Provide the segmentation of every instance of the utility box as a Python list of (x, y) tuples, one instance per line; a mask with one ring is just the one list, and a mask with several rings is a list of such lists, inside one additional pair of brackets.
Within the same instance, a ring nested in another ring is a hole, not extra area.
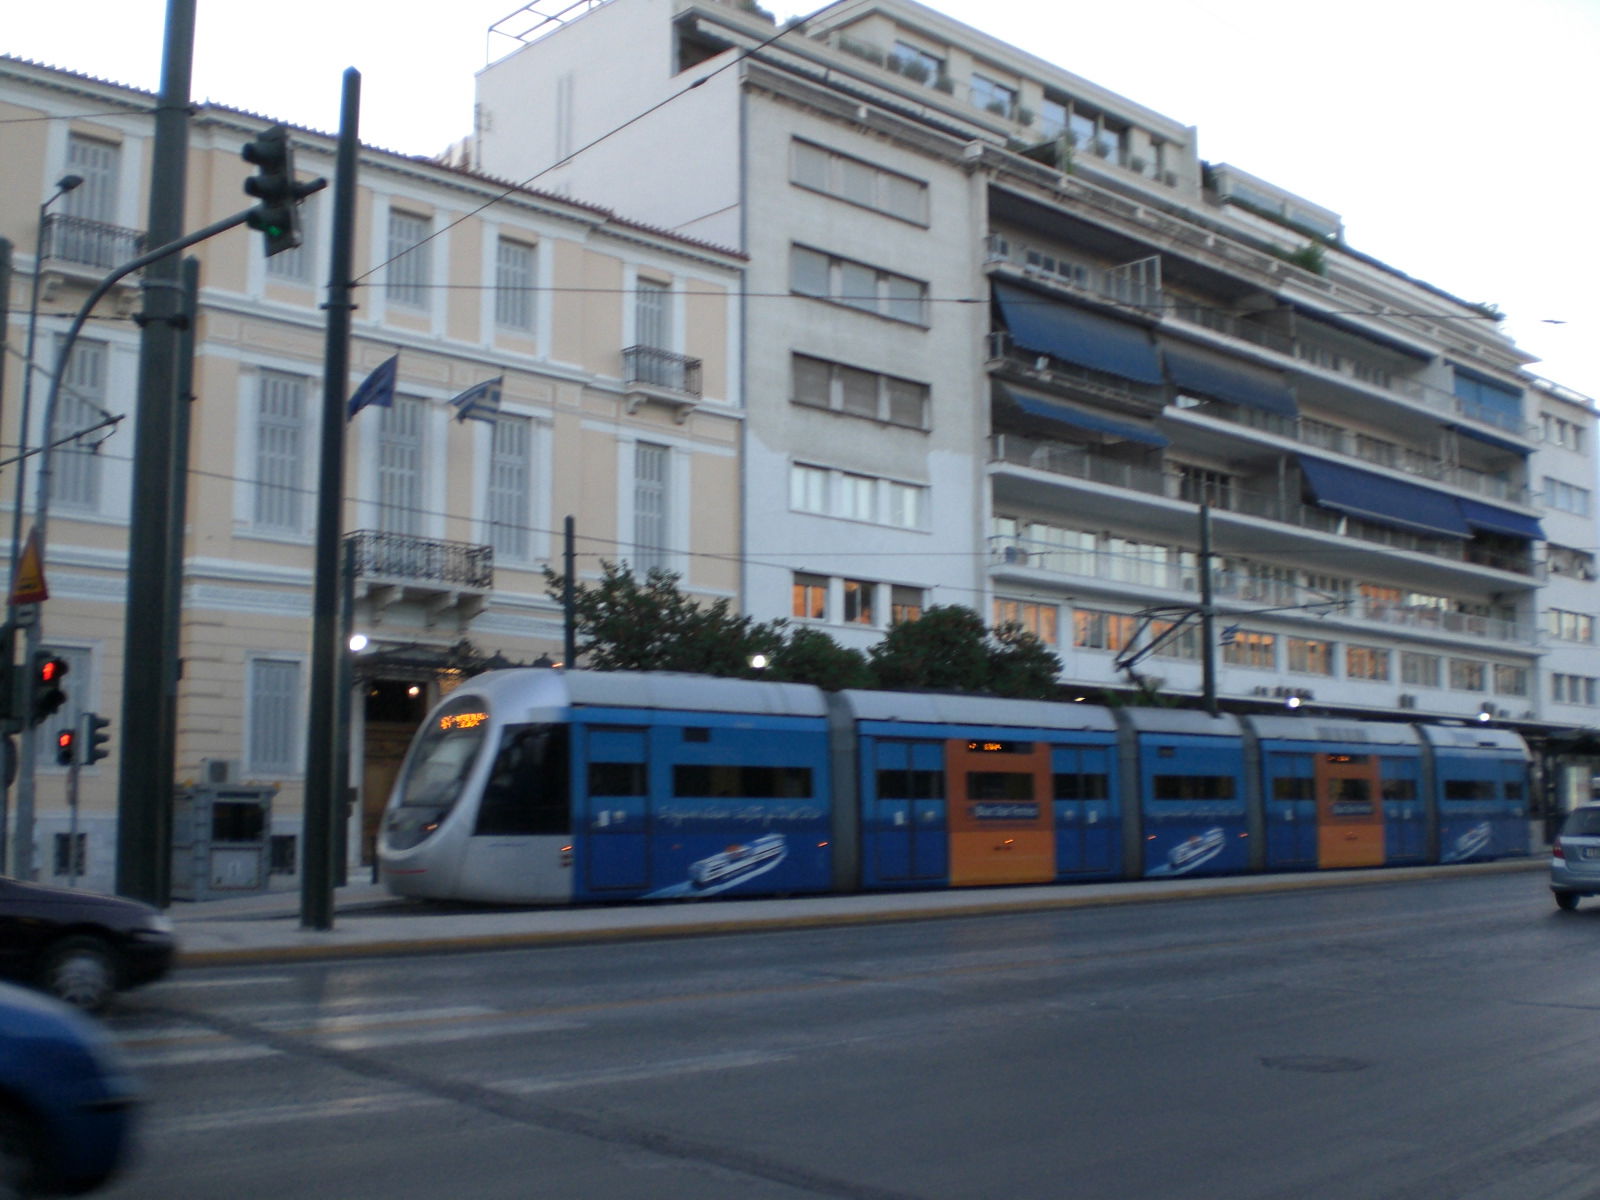
[(172, 898), (187, 900), (204, 900), (267, 892), (269, 886), (271, 809), (276, 787), (232, 787), (207, 784), (179, 790), (175, 797), (173, 816)]

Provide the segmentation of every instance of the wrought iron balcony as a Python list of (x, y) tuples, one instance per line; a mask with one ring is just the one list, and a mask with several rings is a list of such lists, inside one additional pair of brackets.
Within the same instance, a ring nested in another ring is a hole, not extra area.
[(46, 214), (41, 233), (40, 260), (93, 268), (108, 271), (137, 257), (144, 251), (145, 235), (143, 231), (119, 227), (99, 221), (57, 213)]
[(345, 539), (354, 590), (364, 610), (360, 615), (375, 623), (399, 616), (391, 611), (405, 606), (421, 616), (425, 624), (433, 625), (446, 616), (455, 619), (464, 630), (472, 617), (482, 610), (486, 595), (494, 586), (493, 553), (492, 546), (439, 540), (398, 533), (366, 530), (349, 533)]
[(643, 403), (654, 402), (665, 404), (674, 409), (675, 419), (681, 423), (701, 399), (702, 360), (647, 346), (637, 345), (623, 349), (623, 381), (627, 396), (629, 413), (636, 412)]

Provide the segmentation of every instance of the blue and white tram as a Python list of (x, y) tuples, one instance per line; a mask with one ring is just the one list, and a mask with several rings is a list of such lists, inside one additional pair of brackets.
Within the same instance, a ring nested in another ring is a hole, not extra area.
[(381, 878), (400, 895), (512, 903), (931, 888), (1451, 862), (1528, 853), (1527, 749), (1513, 732), (1475, 727), (1347, 721), (1308, 716), (1212, 716), (1202, 713), (912, 693), (824, 692), (807, 686), (677, 675), (525, 669), (483, 674), (440, 703), (414, 738), (378, 837)]

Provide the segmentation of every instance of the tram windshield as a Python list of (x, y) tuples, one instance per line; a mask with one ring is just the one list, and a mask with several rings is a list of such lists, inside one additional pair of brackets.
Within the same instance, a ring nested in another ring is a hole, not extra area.
[(453, 701), (436, 711), (418, 735), (395, 801), (397, 809), (427, 809), (441, 814), (453, 806), (485, 740), (490, 720), (481, 699), (468, 696)]

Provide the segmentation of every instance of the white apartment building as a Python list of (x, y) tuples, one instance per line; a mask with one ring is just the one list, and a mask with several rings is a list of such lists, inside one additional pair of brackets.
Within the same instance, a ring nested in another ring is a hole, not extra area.
[(1197, 132), (911, 0), (857, 0), (784, 28), (756, 7), (709, 0), (608, 0), (586, 6), (528, 7), (526, 44), (480, 73), (477, 160), (491, 174), (566, 189), (680, 233), (735, 245), (750, 257), (744, 305), (746, 600), (753, 615), (815, 623), (846, 642), (867, 645), (892, 621), (930, 604), (962, 603), (1029, 626), (1061, 654), (1065, 682), (1085, 690), (1130, 687), (1127, 653), (1169, 635), (1131, 670), (1166, 695), (1200, 695), (1206, 659), (1198, 634), (1202, 507), (1209, 516), (1217, 698), (1238, 708), (1296, 705), (1323, 713), (1507, 721), (1535, 737), (1596, 723), (1593, 403), (1536, 379), (1491, 314), (1346, 247), (1338, 215), (1235, 167), (1202, 162)]
[[(562, 655), (563, 614), (546, 592), (545, 565), (561, 568), (563, 518), (574, 517), (578, 573), (595, 577), (602, 558), (677, 570), (691, 593), (740, 602), (740, 285), (743, 255), (624, 219), (605, 209), (390, 152), (361, 152), (350, 387), (398, 353), (395, 403), (356, 414), (347, 427), (345, 539), (354, 554), (354, 631), (369, 641), (354, 658), (349, 863), (363, 863), (400, 757), (426, 708), (465, 671)], [(322, 373), (330, 191), (307, 200), (303, 246), (266, 259), (259, 235), (243, 227), (195, 246), (201, 272), (185, 540), (176, 780), (276, 788), (270, 828), (277, 868), (294, 870), (304, 767)], [(137, 255), (149, 190), (153, 95), (14, 59), (0, 57), (0, 142), (9, 184), (0, 194), (0, 235), (14, 244), (14, 273), (6, 326), (0, 510), (16, 513), (16, 448), (37, 446), (56, 338), (100, 278)], [(40, 728), (34, 861), (41, 879), (70, 875), (65, 773), (47, 750), (81, 710), (118, 717), (123, 671), (154, 668), (122, 642), (138, 343), (136, 275), (97, 308), (69, 361), (56, 423), (59, 434), (117, 421), (54, 455), (43, 640), (70, 663), (67, 708)], [(186, 228), (196, 229), (250, 206), (240, 148), (264, 128), (263, 119), (205, 105), (191, 123)], [(117, 756), (82, 770), (79, 879), (109, 889), (114, 877)], [(333, 176), (333, 138), (292, 130), (299, 174)], [(501, 380), (499, 410), (462, 421), (451, 401), (475, 384)], [(30, 325), (37, 345), (28, 432), (19, 427)], [(34, 510), (33, 472), (22, 495), (25, 534)]]

